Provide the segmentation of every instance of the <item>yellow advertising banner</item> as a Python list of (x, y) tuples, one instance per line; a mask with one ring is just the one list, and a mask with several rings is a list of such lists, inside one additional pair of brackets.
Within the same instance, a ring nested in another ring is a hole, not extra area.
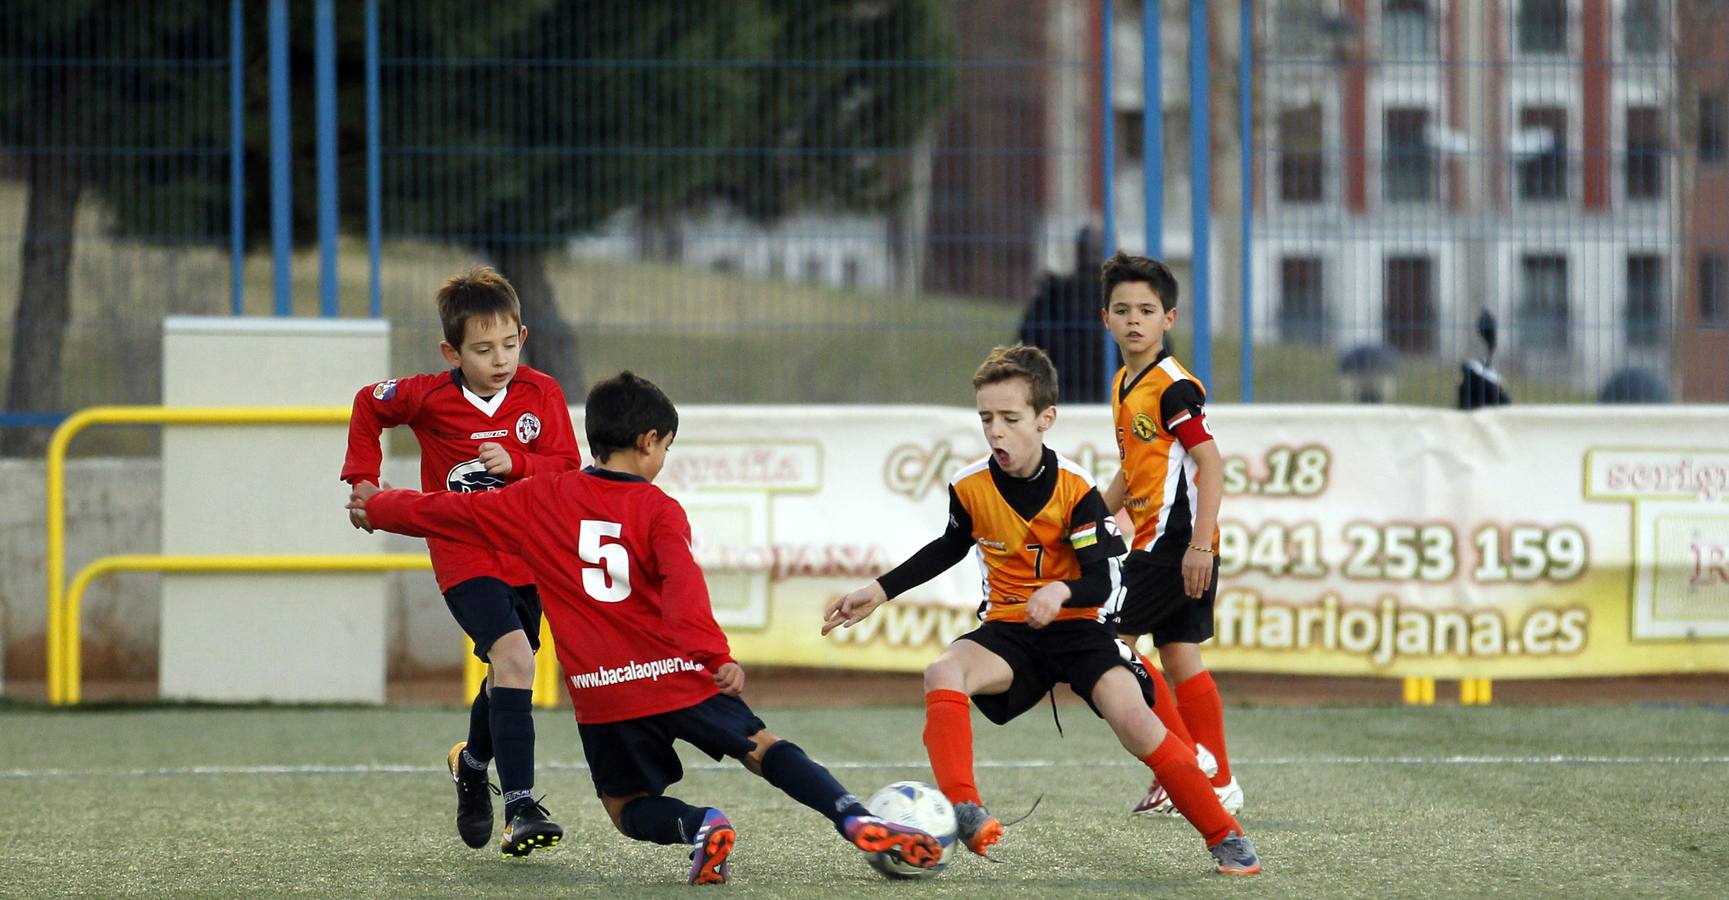
[[(1507, 678), (1729, 671), (1729, 410), (1699, 407), (1518, 407), (1469, 413), (1398, 407), (1218, 406), (1209, 413), (1225, 462), (1220, 589), (1215, 606), (1215, 638), (1204, 647), (1211, 668), (1313, 674)], [(986, 450), (974, 412), (960, 407), (694, 407), (683, 411), (679, 436), (659, 483), (688, 507), (717, 612), (739, 658), (748, 663), (916, 671), (977, 622), (979, 567), (969, 561), (889, 604), (855, 627), (819, 636), (823, 604), (899, 563), (944, 529), (947, 479)], [(1118, 452), (1106, 408), (1064, 406), (1048, 442), (1106, 483), (1117, 471)]]

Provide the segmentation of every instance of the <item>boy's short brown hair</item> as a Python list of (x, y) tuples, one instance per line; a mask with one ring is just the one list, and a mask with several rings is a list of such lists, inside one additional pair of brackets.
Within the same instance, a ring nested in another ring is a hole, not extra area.
[(1178, 300), (1178, 284), (1172, 271), (1161, 261), (1146, 256), (1133, 256), (1119, 251), (1103, 263), (1101, 274), (1103, 292), (1101, 302), (1108, 309), (1112, 292), (1117, 286), (1127, 283), (1145, 283), (1159, 298), (1166, 313), (1176, 308)]
[(1028, 383), (1031, 404), (1035, 414), (1055, 405), (1058, 397), (1058, 375), (1053, 363), (1046, 353), (1040, 348), (1017, 343), (1011, 346), (996, 346), (974, 373), (973, 382), (975, 391), (985, 386), (1017, 378), (1024, 378)]
[(481, 265), (449, 277), (437, 293), (436, 297), (444, 340), (454, 348), (462, 347), (467, 322), (472, 319), (502, 317), (521, 325), (520, 301), (514, 288), (506, 278), (492, 267)]

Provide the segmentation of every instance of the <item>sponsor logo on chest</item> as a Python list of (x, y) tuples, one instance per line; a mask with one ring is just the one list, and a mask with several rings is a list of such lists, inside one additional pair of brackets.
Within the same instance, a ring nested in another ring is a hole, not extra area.
[(471, 433), (470, 439), (475, 440), (480, 440), (503, 437), (509, 434), (509, 430), (501, 429), (502, 430), (484, 431)]

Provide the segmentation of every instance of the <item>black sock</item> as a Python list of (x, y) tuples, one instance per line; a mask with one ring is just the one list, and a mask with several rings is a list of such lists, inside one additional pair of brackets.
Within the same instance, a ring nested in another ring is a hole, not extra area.
[(817, 811), (830, 819), (844, 838), (844, 822), (848, 817), (869, 815), (868, 810), (832, 776), (829, 771), (809, 758), (801, 748), (789, 741), (781, 740), (770, 747), (763, 757), (761, 767), (763, 778), (798, 802)]
[(532, 801), (529, 795), (534, 783), (533, 755), (535, 734), (532, 713), (532, 690), (493, 687), (489, 701), (490, 711), (489, 721), (500, 785), (506, 806), (505, 817), (508, 823), (522, 804)]
[(623, 833), (632, 839), (660, 844), (691, 844), (709, 809), (693, 807), (676, 798), (646, 796), (638, 798), (625, 806), (619, 815)]
[(483, 683), (471, 706), (469, 727), (465, 751), (475, 761), (481, 763), (490, 762), (493, 757), (493, 743), (489, 720), (490, 710), (487, 687)]

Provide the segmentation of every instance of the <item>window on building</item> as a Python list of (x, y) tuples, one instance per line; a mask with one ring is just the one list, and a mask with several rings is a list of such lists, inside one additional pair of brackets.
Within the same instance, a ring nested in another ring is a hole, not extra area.
[(1329, 326), (1325, 297), (1323, 260), (1315, 257), (1286, 257), (1280, 261), (1279, 305), (1278, 316), (1281, 337), (1288, 341), (1315, 344), (1327, 342)]
[(1407, 59), (1432, 57), (1438, 54), (1435, 30), (1428, 3), (1421, 0), (1387, 0), (1382, 7), (1380, 25), (1380, 52), (1383, 59)]
[(1567, 0), (1519, 0), (1516, 27), (1519, 52), (1525, 54), (1557, 54), (1565, 52), (1568, 23)]
[(1565, 200), (1567, 195), (1567, 144), (1566, 113), (1564, 109), (1552, 107), (1523, 108), (1520, 115), (1520, 133), (1517, 140), (1528, 145), (1518, 148), (1517, 176), (1519, 197), (1525, 200)]
[(814, 283), (823, 281), (824, 269), (822, 257), (818, 255), (811, 255), (804, 258), (802, 269), (802, 280)]
[(1698, 319), (1701, 325), (1720, 326), (1729, 325), (1729, 271), (1726, 267), (1724, 257), (1718, 254), (1704, 254), (1699, 258), (1697, 276)]
[(1427, 140), (1428, 111), (1424, 109), (1388, 109), (1384, 118), (1383, 190), (1385, 199), (1390, 202), (1430, 202), (1436, 198), (1435, 176), (1438, 169), (1433, 152)]
[(769, 253), (767, 272), (769, 277), (775, 279), (783, 279), (785, 276), (785, 262), (783, 254), (779, 250), (774, 250)]
[(1660, 52), (1664, 42), (1664, 25), (1662, 3), (1658, 0), (1626, 0), (1622, 18), (1623, 49), (1628, 56), (1649, 56)]
[(1666, 155), (1666, 143), (1661, 110), (1655, 107), (1634, 107), (1627, 110), (1626, 149), (1624, 162), (1627, 198), (1634, 200), (1646, 200), (1661, 199), (1663, 192), (1663, 174)]
[(1658, 255), (1641, 254), (1628, 256), (1626, 272), (1626, 333), (1628, 346), (1646, 348), (1659, 346), (1662, 342), (1664, 327), (1664, 275), (1663, 258)]
[(1433, 260), (1427, 256), (1388, 257), (1385, 264), (1384, 281), (1383, 336), (1386, 344), (1406, 354), (1425, 355), (1434, 353), (1437, 325), (1435, 301)]
[(847, 256), (842, 260), (842, 282), (845, 287), (856, 288), (860, 285), (861, 269), (861, 263), (857, 257)]
[(1320, 203), (1324, 198), (1323, 112), (1321, 103), (1315, 102), (1303, 106), (1285, 109), (1279, 114), (1277, 134), (1279, 159), (1278, 170), (1280, 200), (1290, 203)]
[(1565, 350), (1570, 344), (1567, 259), (1558, 255), (1527, 255), (1521, 258), (1521, 292), (1518, 316), (1522, 346), (1533, 349)]
[(1705, 92), (1700, 95), (1698, 122), (1697, 154), (1700, 162), (1722, 162), (1729, 147), (1729, 105), (1724, 94), (1717, 92)]
[(1144, 116), (1142, 110), (1118, 110), (1115, 126), (1115, 137), (1119, 151), (1119, 158), (1124, 164), (1135, 165), (1141, 164), (1144, 158)]

